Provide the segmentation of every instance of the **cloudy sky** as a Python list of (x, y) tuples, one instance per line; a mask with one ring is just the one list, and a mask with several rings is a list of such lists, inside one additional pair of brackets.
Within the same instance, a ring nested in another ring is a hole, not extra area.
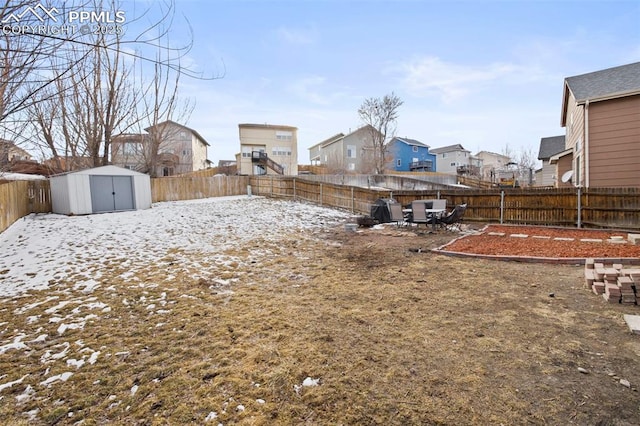
[[(177, 0), (177, 11), (187, 19), (193, 31), (195, 44), (187, 59), (192, 68), (223, 78), (211, 81), (182, 79), (181, 94), (192, 98), (196, 106), (187, 125), (196, 130), (210, 143), (209, 158), (213, 161), (232, 159), (239, 150), (238, 123), (263, 123), (298, 126), (299, 164), (309, 164), (309, 147), (339, 132), (346, 133), (362, 125), (356, 112), (364, 99), (395, 92), (404, 102), (399, 112), (397, 135), (416, 139), (434, 148), (459, 143), (474, 153), (483, 150), (503, 152), (507, 146), (513, 151), (531, 150), (537, 156), (540, 138), (565, 133), (560, 124), (563, 78), (625, 64), (640, 61), (640, 0), (629, 1), (428, 1), (408, 0), (388, 1), (310, 0), (287, 1)], [(182, 18), (176, 19), (172, 36), (177, 40), (186, 36), (188, 26)]]

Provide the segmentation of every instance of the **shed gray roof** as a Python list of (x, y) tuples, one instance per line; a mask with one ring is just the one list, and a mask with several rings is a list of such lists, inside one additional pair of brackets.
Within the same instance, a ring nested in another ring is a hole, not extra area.
[(605, 97), (617, 94), (625, 94), (635, 92), (640, 92), (640, 62), (629, 64), (589, 73), (565, 78), (567, 85), (575, 97), (577, 102), (580, 103), (590, 99)]
[(538, 158), (540, 160), (548, 159), (553, 156), (565, 150), (565, 135), (558, 136), (548, 137), (541, 138), (539, 151)]

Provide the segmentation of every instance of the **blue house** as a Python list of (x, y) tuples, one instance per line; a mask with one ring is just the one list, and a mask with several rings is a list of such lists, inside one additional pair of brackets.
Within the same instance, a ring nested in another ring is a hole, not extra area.
[(395, 171), (416, 172), (421, 172), (425, 171), (432, 172), (436, 172), (436, 155), (429, 152), (429, 146), (416, 140), (405, 138), (396, 137), (389, 142), (387, 147), (387, 151), (390, 161), (389, 168)]

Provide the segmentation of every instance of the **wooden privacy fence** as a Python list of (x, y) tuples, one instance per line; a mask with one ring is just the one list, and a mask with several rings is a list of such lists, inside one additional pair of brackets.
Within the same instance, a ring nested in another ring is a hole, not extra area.
[(32, 181), (13, 181), (6, 183), (0, 184), (0, 232), (2, 232), (17, 220), (31, 213), (44, 213), (51, 212), (51, 201), (49, 180), (34, 180)]
[[(264, 176), (214, 176), (210, 177), (175, 177), (151, 179), (152, 202), (183, 200), (247, 194), (249, 187), (253, 194), (300, 200), (349, 211), (355, 214), (369, 214), (371, 205), (377, 198), (392, 198), (405, 205), (416, 199), (446, 198), (449, 207), (464, 203), (468, 205), (464, 220), (499, 223), (610, 228), (640, 230), (640, 188), (601, 188), (489, 189), (485, 190), (471, 189), (389, 190), (342, 185), (306, 180), (300, 177)], [(0, 233), (20, 218), (29, 214), (51, 212), (51, 201), (49, 180), (19, 181), (0, 184)]]
[(377, 198), (392, 198), (404, 205), (410, 204), (412, 200), (440, 198), (446, 199), (449, 207), (466, 202), (465, 220), (511, 224), (518, 224), (612, 228), (636, 230), (640, 229), (640, 190), (636, 188), (561, 188), (493, 189), (399, 190), (395, 191), (354, 187), (311, 181), (298, 177), (287, 177), (265, 176), (251, 178), (252, 193), (260, 195), (289, 198), (311, 202), (320, 205), (344, 209), (357, 214), (369, 214), (371, 205)]
[(246, 194), (249, 183), (249, 176), (213, 176), (211, 177), (171, 177), (155, 178), (151, 180), (152, 202), (185, 200)]

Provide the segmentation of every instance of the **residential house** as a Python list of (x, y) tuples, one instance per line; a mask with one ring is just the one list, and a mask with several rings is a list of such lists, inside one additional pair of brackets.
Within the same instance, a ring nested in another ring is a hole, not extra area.
[(509, 156), (488, 151), (481, 151), (474, 155), (482, 161), (482, 165), (480, 173), (481, 179), (487, 181), (494, 183), (499, 183), (499, 173), (507, 169), (508, 165), (512, 160)]
[(457, 174), (458, 168), (460, 166), (470, 165), (471, 152), (467, 150), (460, 144), (456, 144), (430, 150), (431, 153), (436, 155), (436, 167), (437, 171), (442, 173)]
[(211, 166), (207, 156), (207, 148), (209, 144), (198, 132), (193, 129), (169, 120), (144, 129), (148, 134), (122, 134), (113, 139), (111, 149), (112, 153), (111, 162), (114, 165), (156, 176), (171, 176), (205, 169)]
[(4, 166), (14, 161), (25, 160), (31, 160), (32, 158), (30, 154), (25, 150), (19, 147), (13, 142), (4, 139), (0, 139), (0, 167)]
[(538, 159), (542, 161), (542, 167), (536, 177), (536, 186), (556, 186), (557, 181), (561, 179), (561, 176), (556, 176), (556, 165), (550, 163), (550, 159), (565, 150), (565, 138), (564, 134), (559, 136), (547, 137), (541, 138), (539, 150)]
[(370, 173), (375, 170), (373, 146), (373, 140), (372, 136), (376, 131), (371, 125), (366, 125), (347, 134), (339, 133), (309, 148), (311, 165), (323, 165), (335, 172), (366, 173)]
[(412, 172), (420, 171), (432, 172), (436, 172), (436, 155), (429, 152), (429, 146), (414, 139), (395, 137), (387, 145), (386, 151), (388, 152), (390, 168), (395, 171)]
[[(565, 78), (561, 114), (561, 126), (566, 128), (565, 141), (565, 156), (571, 157), (571, 180), (573, 185), (588, 187), (640, 187), (640, 62), (625, 65), (589, 73)], [(558, 161), (564, 157), (558, 157), (556, 176), (562, 176), (569, 172)]]
[(285, 125), (255, 124), (239, 124), (240, 153), (235, 156), (239, 175), (260, 175), (273, 174), (298, 175), (297, 128)]

